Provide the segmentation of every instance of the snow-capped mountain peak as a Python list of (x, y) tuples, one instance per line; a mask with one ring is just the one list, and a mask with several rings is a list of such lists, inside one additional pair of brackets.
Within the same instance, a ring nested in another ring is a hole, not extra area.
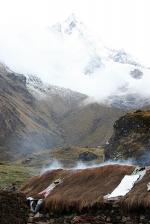
[[(69, 53), (68, 63), (71, 65), (72, 63), (77, 65), (75, 65), (75, 68), (80, 67), (80, 72), (85, 74), (86, 75), (92, 74), (93, 73), (100, 68), (104, 67), (103, 59), (104, 61), (105, 56), (103, 52), (108, 50), (103, 47), (102, 45), (100, 48), (100, 43), (98, 43), (90, 33), (85, 25), (77, 18), (75, 14), (71, 14), (65, 21), (61, 23), (57, 23), (51, 27), (49, 29), (50, 33), (54, 35), (54, 39), (57, 39), (61, 41), (61, 47), (64, 49), (60, 50), (67, 54)], [(98, 54), (98, 48), (100, 49)], [(70, 59), (72, 61), (69, 63)]]
[(84, 24), (77, 17), (73, 12), (64, 22), (55, 24), (55, 25), (50, 28), (50, 31), (56, 35), (60, 35), (61, 33), (61, 37), (66, 44), (67, 40), (69, 43), (72, 39), (72, 45), (73, 43), (76, 47), (77, 40), (81, 44), (79, 47), (82, 45), (87, 52), (86, 57), (89, 56), (89, 58), (87, 62), (89, 68), (89, 64), (91, 61), (91, 66), (92, 66), (96, 67), (92, 69), (83, 69), (84, 72), (85, 70), (85, 74), (88, 74), (87, 70), (91, 71), (90, 74), (94, 72), (99, 68), (104, 68), (107, 61), (108, 62), (113, 62), (121, 64), (127, 64), (139, 67), (143, 67), (134, 57), (129, 54), (123, 49), (118, 49), (118, 50), (107, 47), (103, 42), (98, 39), (92, 34), (90, 32)]
[(63, 22), (62, 23), (58, 22), (52, 26), (50, 28), (51, 31), (60, 33), (64, 35), (70, 35), (75, 31), (79, 32), (81, 35), (81, 33), (85, 33), (85, 28), (83, 23), (77, 18), (75, 14), (72, 14)]
[(65, 33), (71, 35), (75, 28), (76, 29), (77, 28), (78, 30), (78, 26), (82, 25), (81, 24), (76, 17), (75, 14), (71, 14), (67, 19), (64, 24), (64, 31)]
[[(41, 66), (41, 77), (43, 81), (48, 82), (52, 85), (68, 88), (90, 96), (101, 102), (112, 104), (114, 101), (117, 106), (121, 102), (126, 105), (132, 105), (133, 99), (138, 97), (141, 100), (140, 96), (150, 96), (149, 85), (148, 87), (149, 79), (149, 70), (143, 66), (132, 56), (122, 49), (118, 50), (107, 47), (96, 35), (89, 31), (87, 27), (73, 14), (67, 18), (64, 22), (60, 22), (48, 28), (44, 34), (44, 52), (42, 48), (39, 57), (40, 61), (36, 65), (35, 73), (37, 73), (37, 67)], [(40, 89), (36, 87), (41, 85), (39, 82), (37, 86), (34, 84), (34, 89)], [(44, 91), (48, 92), (51, 90), (44, 87)], [(32, 83), (35, 83), (34, 79)], [(41, 60), (43, 64), (41, 65)], [(137, 105), (137, 100), (135, 104)], [(31, 86), (31, 79), (30, 84)]]
[(72, 22), (73, 23), (76, 25), (78, 23), (80, 23), (79, 19), (77, 17), (73, 12), (66, 20), (65, 22), (67, 25), (67, 22), (69, 26)]

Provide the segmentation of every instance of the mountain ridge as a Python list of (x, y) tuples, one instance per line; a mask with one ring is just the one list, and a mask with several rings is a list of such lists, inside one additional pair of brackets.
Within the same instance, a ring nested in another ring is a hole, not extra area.
[[(1, 143), (0, 148), (0, 156), (1, 160), (11, 160), (44, 150), (53, 148), (54, 147), (70, 145), (99, 145), (104, 143), (111, 134), (113, 120), (120, 116), (123, 112), (120, 110), (112, 108), (106, 115), (107, 107), (92, 103), (85, 106), (84, 102), (87, 97), (85, 95), (54, 86), (47, 87), (43, 91), (42, 88), (41, 81), (38, 84), (40, 88), (38, 89), (39, 93), (37, 95), (37, 86), (30, 83), (25, 76), (13, 72), (9, 70), (3, 65), (0, 69), (0, 99), (1, 103), (0, 110), (0, 119), (1, 127), (3, 127), (0, 132)], [(102, 128), (98, 129), (97, 124), (99, 119), (103, 122), (98, 125)], [(108, 120), (105, 131), (103, 129), (103, 124), (105, 127), (106, 120)], [(40, 97), (41, 92), (44, 91), (44, 96)], [(90, 136), (91, 130), (95, 137)], [(104, 117), (108, 118), (105, 120), (101, 119)], [(109, 134), (106, 132), (109, 127)], [(104, 141), (103, 139), (106, 134), (106, 138)], [(90, 140), (88, 142), (88, 135)], [(95, 114), (95, 108), (97, 112)], [(32, 75), (31, 79), (33, 79)]]

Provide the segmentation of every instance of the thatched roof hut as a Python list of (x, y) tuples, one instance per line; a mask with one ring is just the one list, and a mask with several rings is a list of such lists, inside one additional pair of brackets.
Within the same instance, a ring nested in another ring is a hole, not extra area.
[(80, 170), (66, 170), (58, 169), (60, 170), (49, 171), (40, 176), (34, 177), (20, 190), (28, 196), (39, 197), (38, 193), (46, 188), (55, 180), (59, 178), (63, 179), (62, 183), (53, 189), (45, 200), (45, 209), (53, 212), (74, 211), (81, 211), (84, 209), (90, 208), (96, 205), (103, 205), (104, 201), (104, 196), (113, 191), (118, 185), (121, 181), (124, 175), (131, 174), (135, 168), (134, 166), (116, 165), (108, 165), (96, 168), (92, 168)]

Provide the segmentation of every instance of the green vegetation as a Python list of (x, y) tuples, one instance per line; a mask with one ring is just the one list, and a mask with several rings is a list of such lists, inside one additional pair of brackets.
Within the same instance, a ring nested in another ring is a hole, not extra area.
[(44, 166), (48, 166), (53, 160), (57, 160), (59, 162), (65, 167), (72, 167), (76, 165), (79, 160), (79, 155), (84, 152), (89, 152), (94, 153), (97, 157), (97, 159), (90, 162), (97, 164), (103, 162), (104, 158), (104, 152), (103, 148), (99, 147), (95, 148), (85, 147), (72, 146), (70, 147), (64, 147), (56, 148), (52, 150), (48, 150), (40, 153), (35, 154), (35, 153), (31, 156), (27, 158), (17, 162), (24, 165), (28, 165), (28, 167), (36, 167), (39, 169), (40, 169)]
[(39, 171), (35, 169), (30, 167), (29, 169), (28, 167), (14, 164), (6, 163), (1, 163), (0, 166), (0, 188), (4, 188), (12, 184), (13, 183), (17, 183), (15, 184), (19, 187), (28, 179), (32, 176), (37, 174), (38, 172)]
[[(53, 156), (53, 158), (57, 159), (60, 163), (65, 164), (69, 165), (67, 166), (76, 165), (77, 162), (79, 162), (79, 156), (81, 153), (88, 152), (94, 153), (97, 157), (97, 159), (92, 162), (96, 163), (100, 163), (103, 162), (104, 158), (104, 152), (103, 148), (97, 148), (81, 147), (68, 147), (60, 149), (59, 148), (57, 149), (52, 152)], [(62, 152), (63, 150), (63, 154)]]
[(15, 183), (19, 187), (25, 183), (30, 177), (37, 175), (44, 166), (48, 166), (53, 160), (57, 160), (59, 162), (65, 167), (72, 167), (76, 165), (79, 160), (79, 155), (84, 152), (90, 152), (96, 155), (96, 159), (91, 161), (92, 162), (86, 162), (87, 165), (90, 165), (90, 163), (98, 164), (102, 162), (104, 158), (103, 157), (104, 155), (103, 148), (75, 147), (64, 147), (62, 148), (58, 148), (35, 154), (35, 153), (31, 155), (31, 156), (13, 163), (9, 163), (5, 162), (4, 163), (0, 163), (0, 188), (4, 188), (9, 186), (13, 183)]

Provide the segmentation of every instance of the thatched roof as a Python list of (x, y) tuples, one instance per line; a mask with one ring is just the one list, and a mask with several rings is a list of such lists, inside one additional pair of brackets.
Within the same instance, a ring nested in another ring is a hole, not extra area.
[(55, 187), (54, 189), (45, 200), (45, 208), (50, 211), (57, 212), (69, 211), (71, 210), (80, 211), (85, 208), (90, 208), (97, 204), (102, 205), (104, 201), (103, 197), (107, 194), (112, 192), (118, 185), (126, 174), (131, 174), (135, 168), (133, 166), (113, 165), (104, 166), (97, 168), (93, 168), (81, 170), (60, 170), (62, 169), (47, 172), (40, 176), (35, 177), (28, 182), (21, 190), (23, 192), (28, 196), (38, 197), (38, 193), (43, 190), (47, 187), (56, 179), (60, 178), (64, 178), (63, 183)]
[(147, 185), (150, 181), (150, 170), (147, 170), (146, 174), (145, 175), (142, 180), (138, 182), (126, 196), (122, 199), (122, 203), (123, 207), (127, 210), (136, 210), (140, 208), (149, 208), (150, 206), (150, 192), (148, 191), (147, 190)]
[(61, 177), (62, 178), (66, 177), (72, 172), (68, 170), (59, 169), (55, 169), (57, 170), (53, 170), (47, 171), (44, 173), (38, 176), (35, 176), (28, 181), (20, 190), (27, 196), (32, 196), (37, 198), (42, 196), (40, 196), (37, 194), (42, 191), (46, 188), (57, 179)]

